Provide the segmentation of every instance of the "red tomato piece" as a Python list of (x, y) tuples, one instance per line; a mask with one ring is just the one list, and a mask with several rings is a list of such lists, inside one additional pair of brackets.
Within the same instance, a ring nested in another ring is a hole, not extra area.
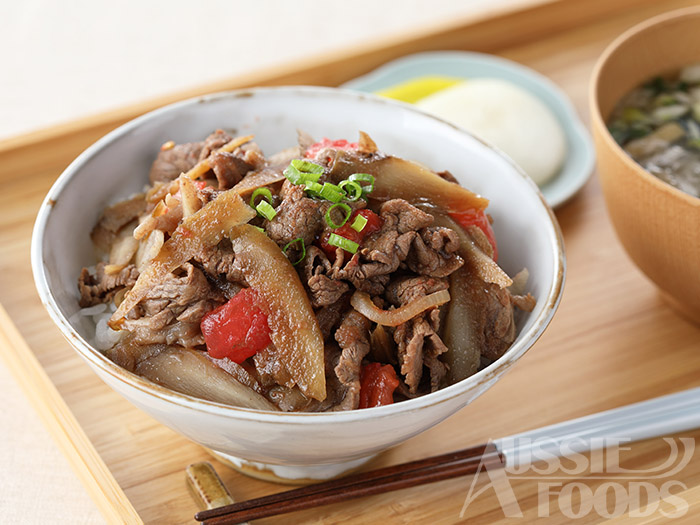
[(248, 288), (240, 291), (226, 303), (207, 313), (201, 321), (201, 328), (210, 357), (218, 359), (226, 357), (239, 364), (248, 358), (267, 347), (271, 342), (267, 316), (259, 306), (261, 299), (255, 290)]
[(393, 403), (393, 392), (398, 387), (399, 383), (395, 370), (391, 365), (382, 365), (379, 363), (373, 362), (362, 366), (360, 382), (361, 383), (359, 408), (367, 408), (388, 405)]
[(498, 250), (494, 232), (485, 211), (467, 210), (465, 211), (449, 213), (450, 217), (457, 222), (461, 226), (466, 229), (473, 225), (477, 226), (483, 231), (487, 238), (493, 249), (494, 255), (493, 259), (497, 262), (498, 258)]
[[(354, 211), (346, 223), (332, 232), (338, 235), (357, 243), (358, 245), (362, 243), (365, 238), (371, 234), (381, 229), (384, 220), (378, 215), (369, 209), (362, 209)], [(331, 262), (335, 262), (336, 252), (336, 247), (327, 243), (331, 232), (326, 232), (321, 237), (319, 241), (320, 246)], [(362, 215), (367, 221), (363, 229), (359, 232), (353, 229), (351, 226), (358, 215)]]
[(344, 139), (336, 140), (331, 140), (327, 138), (323, 138), (322, 140), (309, 146), (305, 154), (305, 158), (315, 158), (320, 151), (326, 148), (332, 148), (346, 150), (358, 149), (358, 143), (352, 143)]

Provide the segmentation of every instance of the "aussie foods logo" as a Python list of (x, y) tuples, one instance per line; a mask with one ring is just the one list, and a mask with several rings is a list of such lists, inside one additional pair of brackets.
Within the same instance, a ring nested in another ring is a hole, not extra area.
[(695, 439), (686, 437), (676, 438), (664, 437), (663, 442), (667, 448), (654, 464), (644, 468), (625, 468), (625, 453), (630, 450), (631, 438), (572, 438), (568, 440), (540, 438), (511, 438), (489, 443), (488, 451), (507, 451), (506, 468), (493, 468), (483, 462), (472, 479), (460, 513), (460, 519), (469, 517), (469, 508), (478, 498), (490, 493), (497, 498), (504, 516), (508, 518), (533, 518), (532, 510), (524, 514), (514, 488), (522, 479), (536, 483), (537, 491), (536, 517), (544, 518), (557, 514), (572, 520), (594, 516), (607, 519), (626, 515), (632, 518), (661, 517), (671, 519), (683, 517), (688, 513), (689, 505), (681, 494), (689, 488), (675, 478), (689, 464), (695, 452)]

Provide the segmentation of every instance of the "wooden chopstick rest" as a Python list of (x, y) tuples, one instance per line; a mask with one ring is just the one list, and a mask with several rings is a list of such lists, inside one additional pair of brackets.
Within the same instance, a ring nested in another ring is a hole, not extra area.
[(200, 462), (189, 465), (185, 470), (187, 484), (193, 497), (201, 509), (213, 509), (219, 507), (233, 504), (234, 500), (228, 491), (212, 465), (208, 462)]

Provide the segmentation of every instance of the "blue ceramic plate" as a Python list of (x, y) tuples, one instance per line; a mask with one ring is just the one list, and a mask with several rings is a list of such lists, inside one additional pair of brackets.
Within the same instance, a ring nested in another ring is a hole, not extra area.
[(566, 202), (583, 186), (590, 176), (594, 168), (595, 154), (590, 135), (580, 120), (571, 102), (559, 87), (546, 77), (517, 63), (491, 55), (469, 52), (449, 51), (447, 52), (432, 52), (410, 55), (388, 63), (370, 73), (347, 82), (342, 87), (370, 93), (374, 93), (420, 77), (429, 76), (440, 76), (465, 79), (482, 77), (497, 78), (512, 82), (536, 96), (551, 109), (566, 133), (568, 153), (565, 162), (558, 175), (540, 188), (549, 205), (555, 208)]

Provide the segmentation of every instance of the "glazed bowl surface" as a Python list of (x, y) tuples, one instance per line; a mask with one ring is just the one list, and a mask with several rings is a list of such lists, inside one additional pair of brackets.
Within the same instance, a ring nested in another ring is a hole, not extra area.
[(671, 74), (690, 64), (700, 62), (700, 6), (663, 14), (635, 26), (616, 39), (601, 56), (594, 70), (591, 82), (590, 107), (592, 128), (597, 155), (598, 170), (609, 215), (618, 237), (630, 257), (646, 276), (657, 285), (665, 299), (683, 315), (700, 324), (700, 200), (658, 179), (635, 162), (615, 141), (606, 126), (606, 121), (619, 100), (634, 88), (658, 75)]
[[(562, 293), (565, 265), (561, 235), (553, 214), (533, 182), (503, 155), (460, 129), (408, 106), (365, 94), (327, 88), (287, 87), (262, 88), (211, 95), (168, 106), (143, 116), (113, 131), (82, 153), (55, 182), (39, 212), (32, 242), (32, 263), (37, 289), (50, 315), (79, 354), (109, 386), (156, 419), (240, 467), (266, 471), (283, 478), (321, 479), (334, 476), (442, 421), (486, 391), (533, 345), (553, 317)], [(167, 141), (184, 142), (200, 140), (219, 127), (233, 134), (253, 134), (266, 155), (295, 144), (298, 128), (316, 137), (355, 139), (359, 129), (369, 133), (382, 151), (423, 163), (436, 170), (449, 169), (463, 185), (491, 199), (489, 213), (494, 217), (501, 264), (511, 276), (526, 266), (530, 273), (529, 289), (538, 301), (534, 311), (518, 318), (518, 338), (502, 358), (470, 378), (429, 395), (383, 407), (336, 413), (276, 413), (231, 407), (174, 392), (118, 367), (90, 344), (92, 327), (86, 318), (74, 315), (79, 309), (76, 281), (81, 268), (95, 263), (89, 234), (103, 207), (141, 190), (147, 181), (149, 168), (160, 146)]]

